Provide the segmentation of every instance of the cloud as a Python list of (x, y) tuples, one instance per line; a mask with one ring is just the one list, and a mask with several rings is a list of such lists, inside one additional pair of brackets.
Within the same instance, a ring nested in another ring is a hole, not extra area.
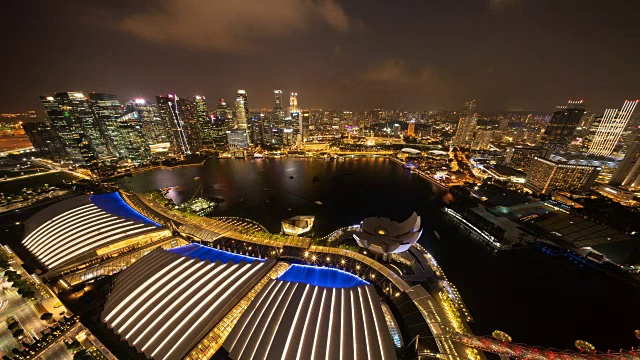
[(291, 39), (315, 26), (324, 24), (334, 31), (347, 32), (352, 28), (352, 21), (339, 4), (332, 0), (203, 0), (161, 0), (158, 5), (143, 12), (126, 15), (117, 21), (117, 27), (121, 30), (152, 42), (177, 44), (193, 48), (207, 48), (227, 52), (239, 52), (253, 50), (263, 50), (266, 42), (277, 39)]
[(436, 75), (430, 67), (426, 67), (416, 71), (411, 71), (404, 60), (396, 58), (390, 58), (373, 65), (366, 69), (361, 75), (362, 80), (374, 82), (384, 82), (404, 84), (418, 82), (433, 81), (437, 81), (438, 79)]
[(522, 5), (522, 0), (488, 0), (488, 6), (491, 11), (499, 13), (511, 9), (516, 8)]

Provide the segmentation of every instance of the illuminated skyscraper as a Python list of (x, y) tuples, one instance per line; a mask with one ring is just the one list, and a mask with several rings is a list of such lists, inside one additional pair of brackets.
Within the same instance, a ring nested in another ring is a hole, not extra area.
[(50, 119), (51, 126), (65, 152), (65, 158), (77, 164), (84, 165), (94, 168), (98, 165), (98, 159), (109, 155), (107, 148), (87, 99), (81, 92), (68, 92), (64, 93), (58, 93), (53, 96), (41, 96), (40, 98)]
[(246, 130), (236, 129), (232, 130), (226, 130), (228, 145), (231, 150), (240, 149), (245, 149), (249, 147), (248, 135)]
[(118, 142), (120, 158), (122, 158), (132, 162), (137, 165), (141, 164), (148, 163), (151, 158), (151, 151), (143, 129), (143, 120), (137, 111), (136, 111), (125, 114), (118, 119), (118, 130), (120, 138)]
[(136, 111), (140, 120), (144, 135), (149, 145), (161, 144), (170, 142), (169, 139), (169, 131), (159, 113), (157, 105), (148, 102), (144, 99), (139, 98), (128, 102), (125, 105), (125, 114), (129, 114)]
[(635, 129), (633, 134), (632, 140), (627, 148), (627, 152), (613, 174), (609, 183), (610, 185), (619, 186), (620, 185), (631, 188), (640, 188), (640, 129)]
[(56, 134), (52, 128), (50, 123), (46, 122), (23, 122), (22, 126), (31, 143), (42, 156), (57, 160), (63, 159), (65, 157), (65, 153), (64, 149), (61, 145)]
[(532, 163), (527, 176), (525, 186), (538, 193), (549, 194), (553, 189), (575, 191), (586, 191), (590, 190), (600, 171), (598, 167), (582, 165), (575, 165), (557, 162), (541, 158), (535, 158)]
[(476, 106), (476, 100), (473, 100), (465, 102), (464, 109), (461, 115), (455, 135), (453, 139), (453, 145), (469, 145), (473, 141), (473, 137), (474, 133), (477, 123), (477, 116), (475, 112)]
[(415, 119), (410, 121), (409, 121), (407, 133), (408, 136), (415, 136)]
[(111, 154), (117, 156), (122, 159), (126, 158), (124, 151), (124, 144), (121, 142), (122, 138), (118, 124), (118, 120), (123, 114), (123, 109), (116, 95), (100, 93), (89, 93), (89, 96), (91, 109), (97, 122), (100, 132), (108, 149)]
[(299, 113), (298, 102), (298, 95), (296, 92), (292, 92), (290, 95), (289, 108), (289, 112), (290, 114), (295, 113)]
[(575, 101), (570, 100), (566, 106), (559, 106), (552, 116), (550, 121), (545, 131), (545, 135), (547, 139), (546, 144), (546, 148), (555, 151), (563, 151), (567, 150), (569, 144), (573, 141), (575, 131), (585, 111), (583, 104), (583, 100)]
[(604, 114), (598, 126), (594, 126), (592, 130), (594, 134), (588, 152), (590, 154), (602, 156), (609, 156), (613, 151), (621, 135), (625, 129), (639, 100), (631, 101), (626, 100), (621, 109), (607, 109)]
[(285, 115), (285, 112), (284, 107), (282, 101), (282, 90), (274, 90), (274, 101), (275, 99), (274, 108), (274, 114), (276, 118), (277, 121), (280, 122), (284, 119)]
[(185, 131), (185, 122), (179, 109), (178, 102), (181, 100), (175, 95), (170, 94), (166, 96), (156, 96), (160, 116), (163, 120), (170, 133), (169, 139), (171, 152), (175, 154), (191, 154), (192, 152), (188, 143)]
[(231, 121), (233, 118), (233, 113), (232, 109), (228, 106), (224, 100), (225, 99), (219, 99), (218, 106), (217, 104), (216, 111), (216, 118), (225, 122)]
[(248, 115), (244, 101), (244, 98), (238, 94), (238, 98), (236, 98), (236, 127), (239, 129), (243, 130), (247, 130), (247, 119)]
[(212, 120), (209, 115), (207, 104), (204, 96), (195, 96), (193, 100), (195, 105), (195, 111), (196, 121), (199, 128), (200, 136), (202, 140), (202, 146), (205, 148), (212, 148), (214, 144), (213, 140), (214, 132)]

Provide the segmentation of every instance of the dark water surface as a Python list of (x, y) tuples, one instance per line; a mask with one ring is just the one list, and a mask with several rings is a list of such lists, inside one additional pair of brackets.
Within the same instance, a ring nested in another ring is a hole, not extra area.
[[(321, 236), (341, 227), (358, 223), (367, 216), (383, 216), (404, 221), (414, 210), (422, 217), (425, 230), (420, 241), (435, 257), (451, 281), (457, 286), (475, 321), (472, 327), (475, 333), (487, 335), (497, 328), (509, 333), (516, 342), (563, 349), (572, 347), (576, 338), (592, 342), (600, 350), (627, 348), (640, 345), (632, 332), (640, 326), (640, 291), (636, 286), (616, 279), (567, 257), (549, 255), (537, 248), (531, 248), (497, 253), (444, 219), (440, 211), (442, 194), (436, 192), (428, 182), (410, 173), (397, 164), (383, 158), (323, 161), (306, 159), (210, 160), (203, 165), (154, 170), (118, 180), (127, 189), (140, 192), (171, 186), (180, 186), (169, 195), (180, 203), (194, 196), (216, 197), (225, 200), (211, 216), (238, 216), (254, 219), (274, 232), (279, 232), (281, 219), (299, 215), (315, 215), (314, 235)], [(435, 228), (441, 236), (440, 241), (432, 235)]]

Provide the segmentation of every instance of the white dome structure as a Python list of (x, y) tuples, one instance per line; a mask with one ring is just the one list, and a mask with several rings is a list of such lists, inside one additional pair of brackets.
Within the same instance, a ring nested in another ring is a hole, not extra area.
[(353, 235), (359, 245), (372, 251), (384, 254), (406, 252), (420, 237), (422, 233), (421, 224), (421, 218), (414, 212), (408, 219), (400, 223), (387, 218), (377, 217), (372, 217), (364, 219), (361, 223), (360, 230)]

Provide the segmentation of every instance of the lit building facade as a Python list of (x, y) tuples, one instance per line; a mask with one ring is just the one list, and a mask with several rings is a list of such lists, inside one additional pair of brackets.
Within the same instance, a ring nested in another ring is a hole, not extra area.
[(247, 93), (243, 90), (238, 90), (237, 98), (235, 102), (236, 122), (236, 128), (243, 130), (248, 130), (248, 120), (249, 114), (247, 100), (248, 102)]
[(532, 163), (526, 179), (525, 184), (528, 188), (538, 193), (548, 194), (553, 190), (582, 191), (586, 191), (590, 190), (601, 169), (593, 166), (565, 164), (537, 157)]
[(99, 131), (110, 154), (122, 159), (126, 158), (124, 151), (124, 146), (118, 123), (119, 118), (123, 115), (123, 109), (117, 96), (112, 94), (98, 93), (93, 92), (89, 94), (91, 110), (98, 125)]
[(198, 123), (196, 117), (196, 105), (192, 100), (181, 98), (171, 94), (166, 96), (157, 96), (156, 98), (160, 115), (170, 132), (170, 137), (171, 151), (176, 154), (192, 154), (202, 149), (202, 143)]
[(576, 101), (572, 101), (570, 100), (566, 106), (559, 106), (557, 111), (553, 114), (545, 131), (546, 141), (546, 147), (551, 150), (556, 151), (566, 151), (569, 145), (573, 141), (575, 131), (585, 111), (582, 100)]
[(543, 149), (538, 147), (514, 146), (516, 147), (508, 147), (507, 150), (505, 160), (505, 165), (524, 171), (528, 170), (532, 163), (535, 158), (541, 156)]
[(630, 188), (640, 188), (640, 130), (635, 130), (635, 137), (633, 137), (634, 141), (630, 142), (629, 146), (627, 147), (627, 151), (624, 157), (616, 169), (609, 183), (610, 185), (617, 186), (622, 186)]
[(151, 151), (142, 124), (142, 120), (138, 112), (132, 112), (122, 116), (118, 120), (118, 130), (120, 138), (118, 142), (119, 149), (118, 150), (119, 156), (138, 165), (148, 163), (151, 158)]
[(277, 121), (279, 122), (283, 121), (285, 116), (285, 112), (283, 103), (282, 98), (283, 93), (282, 90), (274, 90), (274, 115)]
[(249, 142), (247, 132), (246, 130), (238, 129), (228, 130), (226, 132), (227, 138), (227, 142), (230, 149), (247, 149), (249, 146)]
[(109, 155), (107, 148), (91, 109), (87, 98), (80, 92), (68, 92), (64, 93), (58, 93), (53, 96), (40, 96), (50, 121), (51, 127), (58, 138), (60, 144), (64, 149), (66, 159), (76, 164), (96, 168), (99, 164), (99, 159)]
[(195, 107), (195, 113), (196, 121), (198, 126), (202, 144), (202, 148), (214, 148), (214, 140), (213, 142), (214, 132), (213, 123), (209, 113), (206, 100), (204, 96), (195, 96), (193, 100)]
[(588, 152), (590, 154), (601, 156), (608, 156), (612, 154), (617, 143), (625, 129), (639, 101), (630, 101), (626, 100), (621, 109), (607, 109), (604, 114), (598, 126), (592, 129), (593, 134), (593, 140), (590, 145)]
[(407, 134), (409, 136), (415, 136), (415, 120), (411, 120), (408, 125), (408, 129)]
[(148, 144), (152, 145), (165, 143), (169, 143), (169, 133), (165, 123), (160, 116), (157, 105), (148, 102), (144, 99), (139, 99), (131, 100), (125, 104), (125, 114), (129, 114), (133, 112), (137, 112), (140, 119), (144, 134)]
[(65, 152), (49, 122), (23, 122), (22, 126), (31, 143), (38, 152), (43, 156), (57, 160), (65, 158)]
[(461, 146), (469, 145), (473, 140), (474, 133), (477, 123), (477, 116), (475, 112), (476, 108), (476, 100), (472, 100), (466, 102), (457, 127), (456, 133), (453, 139), (453, 144)]

